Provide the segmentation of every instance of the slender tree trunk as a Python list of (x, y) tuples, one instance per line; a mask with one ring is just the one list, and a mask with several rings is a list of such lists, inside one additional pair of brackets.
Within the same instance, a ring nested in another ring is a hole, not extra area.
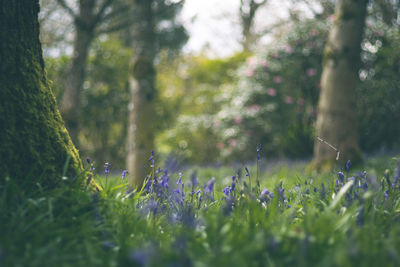
[(67, 174), (70, 176), (83, 169), (77, 152), (65, 128), (56, 104), (55, 98), (49, 87), (45, 73), (41, 45), (39, 39), (39, 25), (38, 20), (39, 0), (14, 0), (12, 1), (0, 1), (0, 114), (0, 123), (1, 127), (0, 136), (0, 184), (4, 181), (5, 177), (31, 185), (39, 181), (42, 185), (54, 185), (60, 180), (63, 169), (68, 157), (70, 161)]
[(73, 55), (71, 63), (68, 70), (64, 85), (64, 93), (60, 105), (60, 110), (69, 133), (74, 143), (79, 146), (79, 140), (78, 136), (79, 132), (79, 118), (81, 99), (81, 93), (84, 81), (85, 81), (89, 49), (94, 36), (96, 22), (96, 15), (94, 12), (96, 0), (79, 0), (79, 14), (74, 18), (75, 30), (75, 35), (73, 49)]
[(76, 28), (76, 34), (74, 44), (74, 51), (72, 61), (70, 65), (64, 85), (65, 91), (61, 100), (60, 109), (67, 128), (70, 135), (75, 144), (79, 144), (78, 133), (79, 135), (79, 118), (82, 88), (85, 78), (89, 48), (92, 41), (92, 33)]
[(135, 185), (140, 187), (145, 179), (146, 175), (150, 173), (150, 165), (148, 161), (151, 152), (154, 148), (154, 121), (155, 117), (154, 102), (156, 95), (155, 80), (156, 74), (154, 66), (154, 61), (156, 53), (155, 40), (155, 33), (151, 0), (134, 0), (134, 15), (137, 17), (138, 21), (133, 28), (133, 36), (132, 45), (134, 50), (132, 75), (130, 84), (131, 90), (131, 97), (129, 107), (128, 144), (127, 159), (127, 167)]
[(242, 32), (242, 46), (244, 51), (250, 51), (252, 47), (257, 40), (258, 39), (256, 35), (253, 31), (253, 27), (255, 18), (257, 11), (262, 5), (266, 4), (267, 0), (260, 1), (252, 0), (241, 0), (240, 2), (239, 13), (241, 22)]
[[(338, 0), (335, 10), (336, 19), (333, 27), (329, 35), (328, 41), (324, 52), (323, 67), (323, 71), (321, 79), (321, 91), (318, 108), (318, 115), (316, 127), (316, 135), (335, 147), (340, 151), (340, 163), (348, 160), (357, 161), (361, 160), (361, 155), (359, 147), (359, 137), (356, 124), (356, 105), (355, 90), (358, 84), (358, 71), (360, 59), (360, 49), (365, 21), (367, 0)], [(317, 139), (314, 146), (314, 155), (313, 166), (319, 169), (330, 169), (334, 164), (337, 152), (325, 143)]]

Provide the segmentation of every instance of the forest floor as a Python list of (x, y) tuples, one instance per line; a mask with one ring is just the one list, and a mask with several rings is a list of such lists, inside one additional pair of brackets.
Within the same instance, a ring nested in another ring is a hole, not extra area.
[(67, 185), (51, 190), (46, 190), (39, 185), (26, 193), (10, 179), (0, 190), (0, 266), (399, 266), (400, 238), (400, 167), (399, 158), (394, 154), (367, 157), (364, 166), (344, 166), (331, 173), (318, 174), (304, 172), (306, 162), (260, 162), (252, 166), (208, 167), (184, 169), (181, 174), (155, 170), (140, 192), (127, 192), (126, 179), (121, 179), (121, 175), (108, 177), (96, 175), (97, 180), (106, 189), (96, 196), (89, 190), (82, 190), (76, 181), (69, 179), (62, 181)]

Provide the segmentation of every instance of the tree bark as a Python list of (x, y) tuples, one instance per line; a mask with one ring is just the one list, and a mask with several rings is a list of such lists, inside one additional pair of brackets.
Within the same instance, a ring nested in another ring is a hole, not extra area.
[(1, 127), (0, 136), (0, 184), (7, 177), (23, 183), (29, 185), (39, 182), (43, 185), (51, 186), (60, 181), (64, 166), (68, 158), (70, 159), (66, 174), (71, 177), (83, 169), (79, 157), (78, 152), (74, 146), (67, 132), (57, 107), (56, 100), (49, 86), (45, 73), (41, 45), (39, 39), (39, 25), (38, 20), (39, 0), (15, 0), (13, 1), (0, 1), (0, 87), (1, 91), (0, 104), (0, 123)]
[(318, 107), (318, 114), (316, 126), (316, 132), (317, 136), (325, 141), (316, 140), (314, 146), (314, 157), (312, 165), (318, 169), (331, 169), (337, 156), (337, 152), (325, 143), (327, 142), (337, 148), (340, 153), (339, 164), (349, 160), (355, 162), (361, 160), (361, 154), (359, 146), (359, 137), (356, 124), (356, 102), (355, 91), (359, 80), (358, 75), (358, 71), (360, 59), (360, 49), (365, 21), (367, 0), (339, 0), (335, 8), (335, 15), (336, 19), (329, 35), (328, 41), (325, 48), (323, 62), (323, 71), (321, 79), (321, 85), (322, 87)]
[(133, 33), (132, 46), (134, 50), (132, 74), (130, 85), (131, 89), (131, 97), (129, 107), (128, 145), (127, 158), (127, 168), (133, 179), (132, 183), (139, 187), (141, 186), (147, 174), (150, 174), (150, 165), (148, 161), (151, 152), (154, 148), (154, 125), (155, 117), (154, 102), (156, 95), (155, 81), (156, 73), (154, 65), (154, 61), (156, 53), (154, 20), (152, 8), (153, 0), (134, 0), (134, 15), (138, 22), (132, 27)]
[(257, 37), (253, 30), (254, 21), (257, 10), (268, 1), (265, 0), (258, 2), (254, 0), (241, 0), (240, 3), (239, 11), (241, 23), (242, 31), (242, 46), (244, 51), (250, 51), (252, 47), (257, 40)]

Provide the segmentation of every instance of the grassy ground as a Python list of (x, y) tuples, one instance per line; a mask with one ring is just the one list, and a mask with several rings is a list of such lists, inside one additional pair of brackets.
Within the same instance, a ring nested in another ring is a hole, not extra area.
[[(237, 165), (229, 168), (201, 168), (192, 178), (193, 168), (184, 170), (179, 184), (179, 174), (171, 174), (168, 178), (163, 171), (141, 192), (126, 193), (126, 183), (119, 176), (97, 177), (105, 189), (99, 196), (83, 190), (77, 181), (65, 180), (65, 186), (49, 191), (37, 186), (26, 192), (11, 180), (0, 188), (0, 266), (400, 266), (400, 225), (398, 221), (400, 213), (399, 169), (395, 170), (397, 164), (392, 155), (367, 158), (365, 166), (352, 167), (340, 177), (336, 172), (319, 175), (303, 172), (305, 163), (270, 164), (263, 168), (261, 161), (257, 180), (257, 165), (249, 167), (250, 178), (243, 167), (238, 178)], [(211, 186), (215, 176), (215, 186)]]

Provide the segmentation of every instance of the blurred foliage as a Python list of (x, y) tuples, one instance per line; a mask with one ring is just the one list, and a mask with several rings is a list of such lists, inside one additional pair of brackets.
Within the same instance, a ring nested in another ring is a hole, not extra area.
[(159, 69), (159, 86), (162, 90), (161, 97), (163, 102), (163, 106), (170, 110), (169, 128), (159, 135), (157, 142), (158, 150), (162, 153), (168, 153), (174, 150), (174, 154), (186, 160), (187, 163), (208, 163), (219, 156), (216, 146), (219, 138), (213, 128), (213, 118), (220, 108), (221, 97), (219, 96), (221, 87), (228, 86), (237, 82), (236, 70), (242, 63), (248, 55), (248, 53), (238, 53), (228, 58), (218, 59), (209, 59), (203, 55), (195, 56), (187, 55), (175, 60), (173, 64), (160, 64)]
[[(130, 49), (124, 48), (117, 39), (110, 38), (102, 41), (98, 40), (93, 45), (88, 64), (87, 77), (83, 86), (82, 107), (80, 117), (81, 132), (79, 136), (81, 147), (78, 148), (82, 157), (90, 156), (95, 161), (101, 163), (111, 160), (115, 168), (123, 168), (125, 164), (125, 147), (129, 94), (128, 80), (129, 74), (129, 62), (131, 53)], [(62, 81), (65, 76), (69, 60), (65, 57), (60, 58), (46, 58), (46, 64), (49, 78), (53, 81), (52, 86), (59, 101), (63, 94)]]
[[(317, 109), (320, 76), (322, 72), (322, 55), (328, 32), (334, 18), (325, 12), (308, 19), (289, 24), (275, 36), (274, 42), (262, 51), (252, 53), (240, 52), (225, 58), (208, 58), (205, 54), (191, 55), (162, 50), (156, 62), (158, 95), (155, 106), (157, 133), (156, 146), (161, 155), (165, 156), (171, 153), (188, 164), (197, 163), (205, 164), (218, 161), (232, 162), (236, 161), (245, 162), (255, 157), (252, 152), (258, 143), (263, 144), (263, 156), (270, 157), (304, 158), (312, 154), (314, 135), (313, 130)], [(382, 10), (371, 4), (362, 51), (362, 65), (360, 71), (360, 86), (357, 91), (358, 124), (362, 149), (367, 152), (392, 148), (400, 144), (400, 103), (400, 58), (398, 52), (400, 45), (399, 25), (383, 19)], [(80, 150), (84, 156), (89, 155), (99, 162), (110, 160), (119, 168), (123, 168), (126, 133), (127, 110), (129, 94), (127, 85), (128, 79), (130, 51), (111, 36), (106, 39), (97, 40), (91, 53), (87, 80), (84, 85), (83, 108), (81, 118), (82, 132), (80, 136), (82, 146)], [(46, 59), (48, 72), (58, 99), (62, 94), (61, 84), (68, 62), (68, 57)]]

